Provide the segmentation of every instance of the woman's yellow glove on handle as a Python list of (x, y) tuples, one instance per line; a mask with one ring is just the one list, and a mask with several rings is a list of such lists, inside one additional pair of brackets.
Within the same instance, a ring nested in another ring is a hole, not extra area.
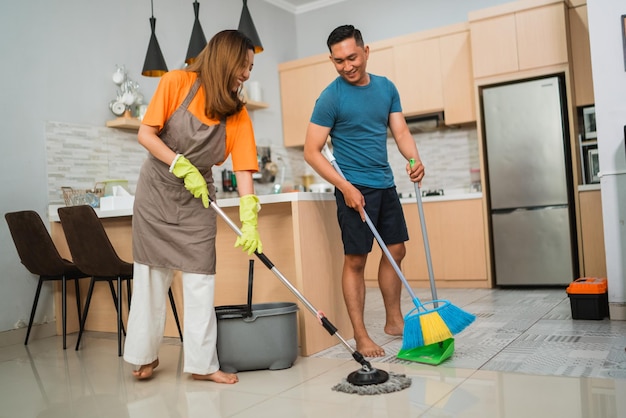
[(243, 234), (236, 239), (235, 247), (242, 246), (242, 250), (247, 252), (249, 256), (256, 251), (262, 254), (262, 245), (257, 228), (258, 212), (261, 208), (258, 197), (254, 193), (240, 197), (240, 219), (242, 223), (241, 232)]
[(185, 188), (192, 193), (195, 198), (201, 198), (204, 207), (209, 208), (209, 196), (207, 184), (204, 178), (196, 167), (187, 159), (182, 154), (177, 154), (169, 169), (176, 177), (184, 179)]

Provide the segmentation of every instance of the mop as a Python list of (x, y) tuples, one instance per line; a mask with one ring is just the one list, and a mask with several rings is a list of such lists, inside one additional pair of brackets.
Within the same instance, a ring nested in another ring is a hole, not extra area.
[[(321, 324), (331, 336), (336, 336), (357, 362), (361, 365), (360, 369), (351, 373), (332, 389), (341, 392), (363, 395), (372, 395), (388, 393), (402, 390), (411, 386), (411, 379), (404, 375), (377, 369), (368, 362), (361, 353), (351, 347), (345, 339), (338, 333), (338, 329), (326, 318), (323, 312), (315, 308), (291, 283), (276, 267), (265, 254), (254, 251), (257, 257), (298, 299), (313, 315), (317, 317)], [(214, 201), (210, 199), (210, 206), (228, 225), (239, 237), (243, 234), (237, 226)]]
[[(475, 316), (460, 309), (446, 300), (435, 300), (423, 303), (419, 301), (373, 224), (366, 211), (364, 211), (366, 222), (382, 250), (410, 295), (416, 307), (406, 315), (403, 336), (403, 350), (407, 350), (430, 345), (448, 340), (455, 334), (462, 331), (475, 320)], [(322, 153), (340, 175), (345, 178), (332, 153), (325, 144)], [(427, 309), (425, 305), (433, 305), (432, 309)]]

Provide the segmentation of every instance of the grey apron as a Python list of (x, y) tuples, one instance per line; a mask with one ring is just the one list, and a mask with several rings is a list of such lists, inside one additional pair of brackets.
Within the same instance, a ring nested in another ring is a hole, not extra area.
[[(216, 266), (215, 242), (216, 230), (216, 214), (213, 210), (204, 208), (201, 199), (195, 198), (184, 186), (184, 182), (169, 172), (169, 166), (150, 155), (141, 168), (136, 190), (132, 224), (133, 252), (134, 261), (150, 266), (174, 269), (186, 272), (204, 274), (215, 274)], [(186, 109), (201, 85), (197, 79), (182, 104), (166, 122), (159, 136), (164, 143), (175, 152), (183, 155), (196, 166), (207, 182), (211, 199), (215, 200), (215, 190), (211, 169), (214, 164), (223, 161), (225, 153), (225, 121), (209, 126), (202, 123)]]

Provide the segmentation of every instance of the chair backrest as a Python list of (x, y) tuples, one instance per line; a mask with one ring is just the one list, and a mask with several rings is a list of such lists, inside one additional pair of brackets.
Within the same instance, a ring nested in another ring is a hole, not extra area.
[(41, 218), (37, 212), (30, 210), (5, 213), (5, 218), (22, 264), (33, 274), (41, 276), (63, 276), (66, 266)]
[(74, 263), (78, 268), (90, 276), (101, 277), (114, 277), (122, 273), (122, 265), (126, 263), (119, 258), (107, 235), (103, 225), (93, 208), (87, 205), (60, 207), (58, 212), (71, 255)]

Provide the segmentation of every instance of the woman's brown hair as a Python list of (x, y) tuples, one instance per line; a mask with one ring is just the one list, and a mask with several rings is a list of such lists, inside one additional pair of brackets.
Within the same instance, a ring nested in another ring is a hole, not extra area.
[(238, 92), (231, 91), (236, 82), (241, 70), (249, 65), (248, 60), (248, 50), (255, 50), (252, 41), (242, 33), (236, 30), (224, 30), (213, 36), (206, 46), (199, 54), (194, 62), (188, 66), (186, 70), (196, 72), (204, 89), (206, 98), (205, 109), (206, 116), (213, 119), (221, 119), (239, 112), (245, 104), (240, 98)]

